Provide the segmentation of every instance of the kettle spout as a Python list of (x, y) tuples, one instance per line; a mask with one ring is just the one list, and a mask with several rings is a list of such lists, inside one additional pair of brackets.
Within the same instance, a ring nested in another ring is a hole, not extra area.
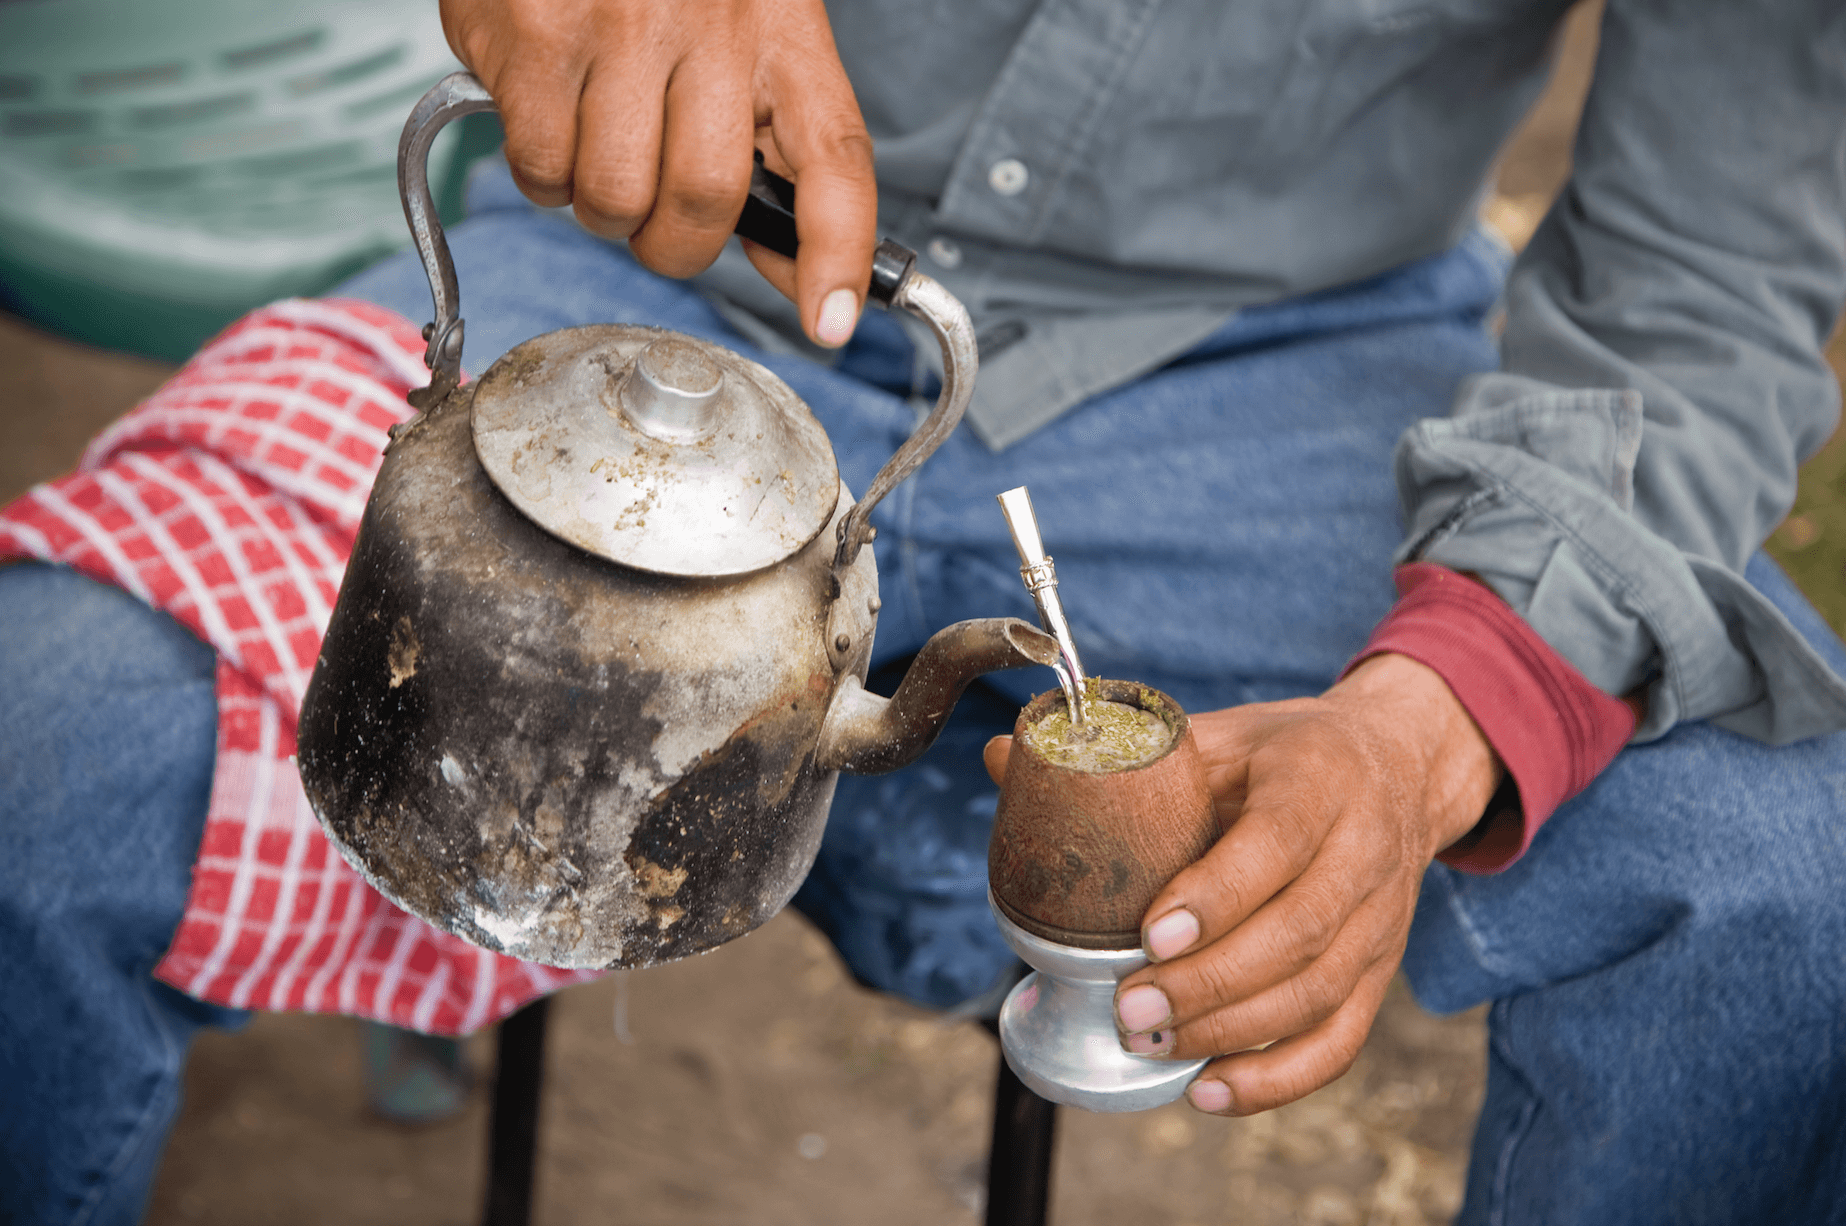
[(865, 690), (855, 676), (847, 675), (834, 695), (820, 737), (816, 762), (822, 770), (870, 774), (892, 771), (915, 761), (934, 743), (963, 691), (977, 676), (991, 671), (1037, 664), (1053, 667), (1060, 658), (1056, 638), (1017, 618), (986, 618), (959, 622), (936, 633), (916, 656), (894, 696), (888, 699)]

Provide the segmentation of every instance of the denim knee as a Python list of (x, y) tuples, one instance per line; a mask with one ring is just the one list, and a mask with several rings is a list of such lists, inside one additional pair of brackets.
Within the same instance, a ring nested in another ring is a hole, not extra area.
[(208, 802), (216, 748), (215, 654), (177, 623), (123, 593), (60, 568), (24, 563), (0, 571), (0, 812), (0, 975), (9, 986), (9, 1002), (0, 1017), (0, 1220), (130, 1222), (137, 1217), (178, 1102), (178, 1076), (186, 1047), (199, 1025), (234, 1023), (241, 1015), (188, 1000), (150, 977), (182, 914)]
[[(18, 923), (30, 915), (49, 925), (80, 924), (98, 912), (127, 913), (158, 930), (132, 953), (159, 952), (180, 916), (207, 804), (215, 749), (215, 653), (171, 618), (119, 591), (62, 568), (28, 562), (0, 570), (0, 694), (0, 811), (11, 853), (0, 864), (0, 895)], [(183, 815), (183, 820), (150, 821), (154, 813)]]
[(1776, 748), (1697, 723), (1623, 753), (1594, 786), (1553, 816), (1525, 858), (1495, 877), (1470, 877), (1437, 867), (1428, 875), (1404, 965), (1421, 1000), (1444, 1011), (1492, 998), (1490, 1089), (1476, 1141), (1463, 1222), (1527, 1220), (1566, 1223), (1833, 1222), (1846, 1191), (1846, 984), (1839, 955), (1846, 944), (1846, 788), (1846, 733)]

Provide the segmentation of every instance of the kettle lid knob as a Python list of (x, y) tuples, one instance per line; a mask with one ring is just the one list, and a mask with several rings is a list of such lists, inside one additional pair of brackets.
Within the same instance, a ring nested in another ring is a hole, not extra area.
[(713, 434), (722, 420), (722, 369), (685, 336), (666, 336), (647, 345), (637, 356), (617, 394), (621, 410), (635, 428), (656, 439), (684, 443), (696, 442)]

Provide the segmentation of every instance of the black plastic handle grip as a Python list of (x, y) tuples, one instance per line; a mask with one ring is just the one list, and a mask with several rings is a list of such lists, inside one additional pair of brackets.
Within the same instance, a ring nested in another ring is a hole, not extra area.
[(789, 258), (795, 258), (798, 247), (794, 210), (795, 185), (767, 168), (761, 150), (754, 152), (754, 163), (749, 191), (735, 228), (736, 234)]
[[(795, 184), (766, 168), (761, 150), (756, 150), (748, 196), (735, 228), (735, 234), (789, 258), (794, 258), (798, 248), (794, 209)], [(881, 306), (890, 306), (899, 287), (914, 267), (915, 253), (895, 242), (883, 239), (875, 251), (868, 297)]]

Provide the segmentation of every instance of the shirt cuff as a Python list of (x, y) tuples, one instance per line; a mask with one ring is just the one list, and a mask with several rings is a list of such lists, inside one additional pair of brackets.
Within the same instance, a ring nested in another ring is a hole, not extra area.
[(1594, 687), (1491, 590), (1446, 568), (1425, 561), (1398, 566), (1394, 576), (1400, 599), (1346, 668), (1348, 672), (1370, 656), (1389, 652), (1415, 659), (1440, 675), (1476, 722), (1507, 769), (1507, 782), (1493, 797), (1483, 818), (1466, 836), (1437, 855), (1440, 861), (1465, 872), (1490, 873), (1504, 869), (1521, 856), (1544, 821), (1563, 803), (1584, 789), (1614, 758), (1633, 735), (1636, 716), (1626, 704)]

